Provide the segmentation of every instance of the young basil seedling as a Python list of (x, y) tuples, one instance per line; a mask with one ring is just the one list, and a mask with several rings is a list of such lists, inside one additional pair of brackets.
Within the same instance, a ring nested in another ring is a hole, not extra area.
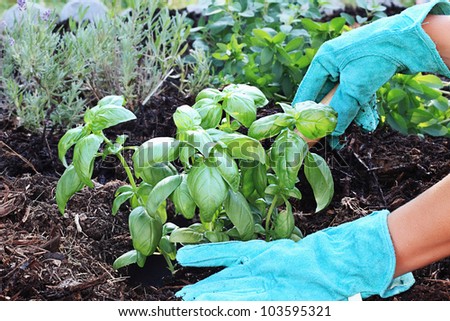
[[(120, 161), (126, 172), (129, 184), (120, 187), (116, 192), (111, 214), (116, 215), (123, 203), (130, 202), (129, 226), (133, 249), (119, 257), (114, 263), (115, 269), (135, 263), (142, 267), (147, 257), (157, 252), (164, 256), (169, 268), (173, 273), (177, 245), (234, 240), (242, 241), (263, 237), (268, 241), (281, 238), (301, 239), (302, 235), (295, 223), (292, 207), (289, 199), (303, 197), (296, 186), (299, 172), (303, 166), (306, 178), (312, 187), (319, 211), (327, 206), (333, 194), (333, 183), (330, 171), (325, 161), (318, 155), (308, 151), (308, 144), (294, 131), (299, 129), (307, 138), (318, 139), (332, 132), (336, 124), (336, 114), (330, 107), (310, 102), (294, 105), (280, 104), (284, 112), (257, 119), (257, 109), (264, 106), (269, 102), (260, 90), (252, 86), (231, 84), (221, 91), (209, 88), (201, 91), (192, 107), (186, 105), (178, 107), (173, 117), (177, 130), (176, 137), (155, 137), (138, 146), (125, 146), (126, 136), (120, 136), (114, 141), (109, 140), (102, 131), (121, 122), (135, 119), (134, 114), (123, 107), (125, 100), (118, 96), (107, 96), (84, 114), (85, 125), (69, 130), (59, 141), (59, 157), (67, 168), (57, 184), (56, 199), (62, 214), (69, 199), (84, 186), (93, 187), (92, 174), (95, 158), (114, 154)], [(172, 223), (167, 212), (167, 205), (174, 203), (176, 213), (193, 222), (189, 226), (179, 227)], [(132, 170), (122, 154), (125, 150), (134, 150)], [(65, 156), (68, 150), (73, 147), (74, 151), (73, 162), (68, 166)], [(268, 146), (260, 141), (273, 138), (273, 143)]]

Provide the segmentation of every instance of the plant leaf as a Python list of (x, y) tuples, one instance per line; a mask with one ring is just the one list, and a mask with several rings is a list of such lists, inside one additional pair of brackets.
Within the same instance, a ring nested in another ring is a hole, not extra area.
[(225, 95), (217, 89), (213, 88), (206, 88), (199, 92), (195, 100), (197, 102), (203, 99), (207, 98), (217, 102)]
[(275, 219), (274, 224), (274, 239), (288, 238), (290, 237), (293, 231), (295, 226), (294, 223), (294, 218), (291, 204), (288, 202), (286, 202), (286, 209), (279, 212)]
[(173, 115), (173, 119), (177, 128), (180, 130), (190, 130), (195, 128), (195, 127), (200, 125), (202, 121), (202, 117), (196, 109), (186, 105), (178, 107)]
[(214, 159), (216, 160), (211, 162), (211, 166), (215, 166), (219, 171), (222, 177), (228, 184), (235, 193), (239, 189), (240, 177), (239, 170), (237, 165), (235, 161), (226, 151), (218, 149), (214, 149)]
[(131, 250), (123, 254), (114, 261), (113, 265), (113, 269), (116, 270), (120, 269), (121, 268), (132, 264), (137, 263), (137, 251), (135, 250)]
[(180, 142), (174, 138), (168, 137), (159, 137), (157, 138), (153, 138), (147, 141), (140, 146), (136, 151), (133, 156), (133, 162), (135, 171), (139, 173), (143, 171), (144, 169), (157, 163), (165, 163), (170, 162), (174, 160), (178, 157), (179, 152), (179, 148)]
[(187, 183), (190, 194), (200, 210), (200, 216), (203, 222), (211, 222), (216, 212), (221, 206), (227, 195), (227, 187), (218, 169), (207, 165), (204, 162), (198, 165), (193, 167), (187, 175)]
[(180, 228), (176, 229), (171, 233), (169, 238), (170, 242), (176, 243), (189, 244), (196, 244), (202, 242), (204, 239), (203, 233), (200, 233), (188, 227), (186, 228)]
[(225, 211), (233, 224), (236, 228), (240, 236), (241, 240), (249, 240), (253, 238), (254, 230), (254, 225), (255, 225), (251, 209), (246, 199), (240, 192), (235, 192), (229, 189), (227, 199), (225, 200), (224, 207)]
[(95, 157), (98, 151), (103, 140), (101, 136), (95, 134), (91, 134), (78, 141), (75, 146), (73, 160), (73, 164), (78, 175), (82, 182), (93, 189), (94, 185), (91, 180), (91, 176), (93, 171), (93, 166)]
[(175, 175), (177, 172), (176, 168), (170, 163), (156, 163), (143, 168), (136, 168), (135, 171), (137, 176), (141, 178), (145, 182), (153, 186), (154, 186), (160, 181), (165, 178), (169, 176)]
[(110, 95), (103, 98), (99, 101), (98, 100), (97, 106), (103, 107), (104, 106), (109, 105), (118, 106), (120, 107), (125, 105), (125, 98), (122, 96)]
[(283, 127), (276, 125), (275, 122), (282, 113), (275, 114), (263, 117), (253, 122), (249, 128), (248, 132), (248, 136), (258, 140), (262, 140), (278, 135), (283, 128)]
[(172, 200), (175, 206), (176, 212), (181, 214), (187, 219), (191, 219), (195, 216), (196, 204), (191, 195), (190, 194), (189, 189), (187, 183), (187, 178), (186, 174), (182, 174), (182, 181), (178, 187), (177, 187), (173, 193)]
[(308, 150), (307, 143), (291, 130), (284, 130), (277, 138), (272, 146), (270, 154), (271, 156), (271, 160), (274, 164), (274, 170), (279, 179), (280, 186), (285, 187), (289, 189), (293, 188), (298, 180), (298, 173)]
[(230, 92), (224, 99), (222, 105), (224, 110), (234, 118), (248, 128), (256, 118), (256, 106), (253, 99), (249, 96), (243, 93), (237, 92)]
[(248, 160), (255, 160), (260, 162), (264, 164), (266, 161), (266, 156), (265, 151), (260, 142), (253, 138), (237, 133), (232, 133), (224, 135), (220, 138), (220, 142), (224, 143), (227, 147), (230, 154), (233, 158)]
[[(156, 184), (150, 193), (147, 200), (146, 205), (146, 209), (150, 216), (154, 217), (157, 215), (157, 211), (160, 206), (173, 192), (180, 184), (182, 180), (181, 176), (177, 174), (177, 175), (170, 176), (165, 178)], [(165, 222), (163, 219), (163, 223)]]
[(331, 172), (325, 160), (320, 156), (314, 153), (308, 153), (305, 159), (304, 173), (307, 179), (313, 190), (314, 196), (317, 204), (316, 208), (316, 212), (317, 212), (325, 208), (330, 203), (334, 193), (334, 184)]
[(84, 184), (79, 177), (73, 165), (69, 165), (65, 170), (63, 174), (58, 181), (56, 189), (56, 200), (60, 213), (64, 215), (65, 208), (68, 201), (75, 193), (81, 190), (84, 186)]
[(116, 196), (113, 202), (112, 210), (112, 214), (114, 217), (117, 213), (121, 205), (131, 198), (134, 194), (135, 193), (131, 191), (127, 191), (127, 192), (120, 193), (120, 194)]
[(195, 103), (192, 107), (201, 115), (201, 122), (200, 126), (205, 129), (214, 128), (218, 126), (222, 118), (222, 112), (223, 114), (222, 106), (214, 100), (209, 98), (203, 98)]
[(100, 131), (102, 130), (124, 122), (136, 119), (136, 116), (129, 110), (123, 107), (112, 105), (103, 106), (95, 111), (92, 117), (90, 126), (94, 132)]
[(84, 126), (81, 126), (74, 128), (67, 131), (58, 142), (58, 157), (65, 167), (68, 167), (68, 165), (65, 158), (67, 151), (81, 139), (87, 135), (88, 133)]
[(129, 227), (133, 245), (134, 248), (141, 253), (146, 256), (153, 254), (157, 247), (161, 238), (162, 234), (162, 224), (158, 216), (155, 218), (148, 215), (144, 207), (140, 206), (132, 211), (129, 216)]
[(187, 139), (188, 143), (196, 149), (205, 156), (207, 157), (209, 154), (212, 148), (215, 144), (213, 140), (208, 133), (203, 128), (199, 127), (194, 130), (189, 130), (184, 133), (187, 135)]
[(326, 136), (332, 133), (336, 126), (337, 122), (337, 114), (331, 107), (313, 102), (308, 101), (295, 104), (294, 108), (298, 111), (297, 116), (296, 126), (300, 133), (301, 133), (306, 137), (310, 139), (318, 139)]

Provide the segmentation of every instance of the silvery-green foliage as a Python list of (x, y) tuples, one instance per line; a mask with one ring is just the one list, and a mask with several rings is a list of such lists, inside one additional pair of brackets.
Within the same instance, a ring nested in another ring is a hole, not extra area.
[(6, 27), (11, 30), (17, 24), (24, 20), (30, 11), (34, 16), (41, 16), (45, 14), (48, 10), (47, 8), (39, 4), (31, 2), (29, 3), (24, 2), (19, 4), (16, 4), (7, 10), (5, 12), (0, 19), (3, 22), (0, 25), (0, 32)]
[(0, 73), (0, 85), (4, 90), (4, 98), (8, 103), (7, 108), (18, 117), (19, 123), (32, 130), (38, 130), (47, 125), (71, 126), (79, 122), (80, 116), (86, 106), (94, 106), (100, 98), (116, 92), (122, 92), (127, 100), (129, 108), (133, 109), (147, 104), (150, 99), (164, 89), (167, 79), (170, 75), (174, 76), (179, 58), (186, 49), (186, 40), (190, 29), (183, 14), (170, 15), (167, 7), (161, 7), (158, 2), (135, 1), (134, 9), (123, 15), (118, 15), (92, 23), (84, 22), (78, 25), (69, 21), (70, 30), (66, 32), (57, 32), (57, 19), (55, 15), (36, 17), (31, 10), (24, 10), (25, 19), (13, 29), (9, 29), (3, 34)]

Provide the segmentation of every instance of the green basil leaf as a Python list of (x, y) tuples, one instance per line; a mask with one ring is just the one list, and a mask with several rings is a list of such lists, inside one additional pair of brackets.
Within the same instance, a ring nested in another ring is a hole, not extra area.
[(215, 144), (213, 140), (209, 135), (203, 128), (199, 127), (197, 129), (193, 130), (189, 130), (185, 132), (187, 136), (187, 142), (205, 156), (208, 156), (212, 148)]
[(139, 251), (137, 251), (137, 262), (136, 262), (139, 267), (142, 268), (144, 267), (147, 259), (147, 256), (142, 253)]
[(267, 187), (268, 183), (267, 176), (267, 172), (266, 165), (261, 163), (257, 162), (253, 170), (253, 180), (255, 188), (259, 195), (259, 196), (264, 197), (266, 187)]
[(67, 131), (58, 142), (58, 157), (65, 167), (69, 167), (66, 161), (65, 156), (68, 150), (80, 140), (88, 134), (88, 132), (84, 126), (80, 126), (75, 128), (74, 128)]
[(136, 119), (136, 116), (129, 110), (123, 107), (111, 105), (102, 106), (102, 107), (95, 111), (92, 118), (90, 126), (94, 132), (100, 131), (102, 130), (124, 122)]
[(243, 93), (237, 92), (230, 92), (224, 99), (222, 105), (224, 110), (230, 115), (241, 123), (247, 128), (255, 121), (256, 117), (256, 106), (253, 99), (249, 96)]
[(310, 139), (318, 139), (326, 136), (332, 133), (336, 126), (337, 122), (337, 114), (331, 107), (313, 102), (308, 101), (299, 103), (294, 106), (298, 113), (297, 116), (296, 126), (300, 133), (301, 133), (306, 137)]
[(276, 120), (282, 113), (275, 114), (263, 117), (253, 122), (249, 128), (248, 132), (248, 136), (258, 140), (262, 140), (278, 135), (283, 128), (275, 124)]
[(239, 192), (235, 192), (229, 189), (227, 198), (224, 204), (224, 209), (227, 215), (233, 224), (236, 228), (240, 236), (240, 240), (249, 240), (253, 238), (255, 224), (250, 206), (244, 196)]
[(201, 122), (200, 126), (205, 129), (214, 128), (218, 126), (222, 118), (222, 112), (223, 114), (222, 106), (214, 100), (209, 98), (204, 98), (199, 100), (192, 106), (201, 116)]
[(187, 183), (187, 178), (186, 174), (182, 174), (182, 181), (178, 187), (174, 191), (172, 198), (177, 213), (181, 213), (186, 219), (191, 219), (195, 216), (196, 204), (192, 197), (191, 197)]
[(177, 128), (180, 130), (190, 130), (195, 128), (195, 127), (200, 125), (202, 121), (202, 117), (196, 109), (186, 105), (178, 107), (173, 115), (173, 119)]
[(133, 162), (135, 171), (139, 173), (143, 171), (144, 169), (157, 163), (165, 163), (170, 162), (178, 158), (180, 142), (173, 138), (169, 137), (157, 137), (149, 140), (142, 144), (135, 152), (133, 156)]
[(103, 98), (97, 103), (97, 107), (98, 106), (102, 107), (108, 105), (118, 106), (120, 107), (125, 105), (125, 98), (122, 96), (111, 95)]
[(253, 138), (237, 133), (233, 133), (221, 136), (220, 142), (226, 145), (230, 155), (234, 158), (248, 160), (255, 160), (260, 162), (264, 164), (266, 161), (266, 154), (264, 149), (259, 141)]
[(129, 228), (132, 240), (133, 246), (139, 252), (146, 256), (153, 254), (157, 247), (161, 238), (162, 234), (162, 224), (159, 217), (154, 218), (147, 214), (145, 208), (141, 206), (139, 206), (132, 211), (129, 216)]
[(161, 252), (167, 255), (168, 255), (171, 260), (175, 260), (176, 258), (176, 248), (174, 243), (170, 242), (169, 237), (170, 236), (163, 236), (161, 239), (158, 247)]
[(250, 199), (252, 194), (254, 194), (256, 190), (254, 176), (255, 167), (256, 167), (258, 162), (252, 161), (240, 161), (241, 181), (241, 187), (240, 192), (244, 195), (246, 199)]
[(118, 270), (123, 267), (136, 263), (137, 263), (137, 251), (135, 250), (131, 250), (123, 254), (115, 260), (113, 264), (113, 268), (114, 270)]
[(320, 156), (314, 153), (308, 153), (305, 159), (304, 173), (307, 179), (312, 188), (316, 202), (316, 212), (317, 212), (325, 208), (330, 203), (334, 193), (334, 184), (331, 172), (325, 160)]
[(229, 241), (230, 238), (229, 237), (225, 232), (213, 231), (206, 231), (204, 234), (207, 240), (208, 239), (210, 242), (215, 243)]
[(74, 166), (70, 164), (65, 170), (63, 174), (58, 181), (56, 189), (56, 200), (60, 213), (64, 215), (65, 208), (68, 201), (75, 193), (81, 190), (84, 186), (84, 184), (79, 177), (75, 170)]
[(156, 163), (143, 168), (136, 168), (135, 171), (137, 176), (141, 178), (145, 182), (153, 186), (154, 186), (159, 182), (165, 178), (169, 176), (175, 175), (177, 172), (176, 168), (170, 163)]
[[(182, 180), (181, 176), (177, 174), (177, 175), (170, 176), (165, 178), (156, 184), (150, 193), (147, 200), (146, 205), (146, 209), (150, 216), (154, 217), (157, 213), (158, 209), (161, 205), (173, 192), (180, 184)], [(163, 219), (163, 223), (165, 222)]]
[(134, 194), (134, 192), (130, 191), (126, 191), (128, 192), (124, 192), (116, 196), (113, 202), (112, 210), (112, 214), (114, 217), (117, 213), (121, 205), (131, 198)]
[(128, 192), (133, 192), (133, 187), (129, 185), (124, 185), (120, 186), (117, 190), (116, 189), (115, 196), (117, 196), (123, 193)]
[(187, 244), (197, 244), (203, 241), (204, 241), (204, 237), (203, 233), (198, 232), (188, 227), (189, 228), (180, 228), (176, 229), (171, 233), (169, 238), (170, 242), (176, 243)]
[(153, 186), (144, 182), (142, 182), (138, 187), (130, 202), (133, 209), (139, 206), (145, 206), (146, 202), (147, 202), (149, 194), (150, 194), (153, 188)]
[(210, 165), (217, 167), (222, 177), (229, 185), (233, 191), (237, 191), (239, 188), (240, 180), (240, 176), (238, 167), (235, 161), (225, 150), (215, 149), (213, 154), (214, 156), (214, 161), (210, 162)]
[(275, 165), (274, 170), (279, 179), (279, 183), (281, 187), (286, 187), (289, 189), (293, 188), (298, 180), (298, 173), (308, 150), (308, 144), (295, 133), (289, 130), (284, 130), (277, 138), (272, 146), (270, 154), (271, 156), (271, 160)]
[(73, 164), (78, 175), (82, 182), (93, 189), (94, 185), (91, 180), (91, 176), (93, 171), (93, 166), (95, 157), (98, 151), (103, 140), (101, 136), (95, 134), (91, 134), (78, 141), (75, 146), (73, 160)]
[(245, 94), (245, 95), (250, 97), (253, 101), (255, 106), (258, 108), (262, 107), (268, 104), (269, 101), (267, 99), (263, 92), (259, 89), (257, 87), (251, 86), (244, 84), (233, 84), (225, 87), (223, 91), (225, 93), (232, 92)]
[(203, 99), (207, 98), (217, 102), (221, 100), (224, 95), (224, 94), (217, 89), (211, 88), (206, 88), (199, 92), (195, 100), (197, 102)]
[(203, 163), (193, 167), (187, 175), (187, 183), (190, 194), (200, 210), (200, 216), (203, 222), (211, 222), (216, 212), (221, 206), (227, 195), (227, 187), (218, 169), (207, 165)]
[(289, 238), (291, 235), (294, 229), (294, 218), (291, 204), (288, 202), (286, 202), (286, 209), (279, 212), (275, 219), (274, 224), (274, 238), (276, 239)]

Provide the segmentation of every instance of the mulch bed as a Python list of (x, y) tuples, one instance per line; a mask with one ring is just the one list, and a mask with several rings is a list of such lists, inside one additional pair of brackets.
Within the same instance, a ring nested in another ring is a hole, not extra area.
[[(132, 248), (127, 225), (126, 207), (115, 216), (110, 215), (114, 191), (125, 182), (125, 175), (113, 159), (96, 163), (95, 173), (96, 189), (83, 189), (69, 203), (65, 215), (61, 217), (54, 200), (56, 183), (63, 169), (57, 158), (57, 142), (63, 133), (49, 130), (45, 135), (33, 135), (21, 128), (14, 128), (14, 122), (3, 113), (0, 122), (0, 281), (0, 300), (178, 300), (173, 294), (184, 286), (208, 276), (218, 269), (180, 268), (172, 278), (157, 256), (152, 256), (143, 270), (133, 266), (116, 271), (111, 268), (114, 259)], [(375, 210), (386, 208), (393, 210), (419, 194), (447, 175), (450, 169), (449, 139), (400, 135), (388, 128), (382, 128), (371, 134), (362, 133), (357, 127), (351, 127), (346, 136), (347, 144), (341, 151), (330, 151), (325, 142), (317, 145), (314, 151), (324, 157), (331, 167), (335, 183), (335, 193), (331, 206), (319, 213), (314, 213), (314, 199), (311, 191), (301, 176), (299, 185), (304, 197), (302, 201), (294, 203), (297, 224), (305, 234), (353, 220)], [(138, 112), (138, 120), (114, 129), (109, 134), (129, 134), (129, 144), (139, 144), (154, 136), (173, 136), (176, 130), (170, 117), (177, 106), (193, 102), (169, 93), (153, 100), (152, 106)], [(450, 300), (450, 260), (446, 259), (414, 272), (417, 282), (410, 290), (387, 300)], [(383, 300), (373, 296), (370, 300)]]

